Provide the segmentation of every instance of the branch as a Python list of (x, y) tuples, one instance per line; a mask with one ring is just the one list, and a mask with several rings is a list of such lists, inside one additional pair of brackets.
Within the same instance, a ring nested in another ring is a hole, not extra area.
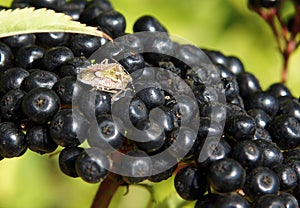
[(100, 183), (98, 190), (94, 198), (91, 208), (108, 208), (112, 199), (120, 184), (115, 180), (114, 179), (112, 175), (109, 175), (109, 176), (105, 178), (103, 182)]

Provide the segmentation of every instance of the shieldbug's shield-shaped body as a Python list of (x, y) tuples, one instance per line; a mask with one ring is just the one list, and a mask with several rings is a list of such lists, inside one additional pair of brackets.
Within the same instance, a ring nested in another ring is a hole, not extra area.
[(116, 62), (117, 63), (108, 63), (108, 59), (104, 59), (100, 64), (93, 64), (89, 66), (80, 72), (77, 76), (78, 81), (91, 86), (94, 89), (111, 93), (116, 94), (119, 92), (127, 90), (126, 89), (126, 87), (132, 80), (131, 76), (126, 71), (123, 67), (123, 66)]

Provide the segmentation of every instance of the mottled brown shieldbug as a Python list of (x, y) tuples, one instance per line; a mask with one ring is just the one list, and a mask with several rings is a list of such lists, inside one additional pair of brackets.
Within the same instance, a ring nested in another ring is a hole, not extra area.
[(128, 84), (128, 83), (132, 82), (132, 79), (128, 72), (126, 71), (122, 65), (116, 62), (114, 63), (108, 63), (108, 59), (104, 59), (100, 64), (93, 64), (82, 70), (77, 76), (78, 81), (91, 86), (94, 89), (111, 93), (116, 94), (121, 91), (125, 91)]

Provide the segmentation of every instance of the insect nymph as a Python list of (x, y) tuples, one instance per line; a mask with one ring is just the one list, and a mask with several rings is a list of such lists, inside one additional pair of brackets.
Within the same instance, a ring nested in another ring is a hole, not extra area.
[(100, 64), (93, 64), (89, 66), (80, 72), (77, 76), (78, 81), (91, 86), (94, 89), (111, 93), (116, 94), (121, 91), (125, 91), (128, 84), (128, 83), (132, 82), (132, 79), (128, 72), (125, 70), (123, 66), (116, 62), (117, 63), (108, 63), (108, 59), (104, 59)]

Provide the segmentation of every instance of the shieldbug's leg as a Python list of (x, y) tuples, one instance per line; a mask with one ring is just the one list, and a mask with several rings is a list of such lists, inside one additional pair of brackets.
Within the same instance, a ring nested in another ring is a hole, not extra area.
[(106, 88), (102, 86), (94, 86), (95, 89), (99, 91), (107, 92), (110, 93), (115, 94), (118, 92), (115, 90)]
[(114, 93), (111, 97), (111, 99), (112, 103), (120, 99), (120, 98), (130, 96), (128, 97), (133, 97), (132, 90), (133, 89), (128, 89), (124, 90), (121, 90), (116, 93)]
[(122, 90), (118, 91), (120, 92), (114, 93), (111, 97), (111, 101), (112, 103), (116, 101), (125, 96), (126, 91)]
[(119, 100), (119, 96), (121, 95), (122, 91), (120, 91), (116, 93), (111, 96), (111, 101), (112, 103), (118, 100)]
[(107, 65), (108, 63), (108, 59), (107, 58), (101, 61), (103, 62), (99, 63), (102, 65)]

